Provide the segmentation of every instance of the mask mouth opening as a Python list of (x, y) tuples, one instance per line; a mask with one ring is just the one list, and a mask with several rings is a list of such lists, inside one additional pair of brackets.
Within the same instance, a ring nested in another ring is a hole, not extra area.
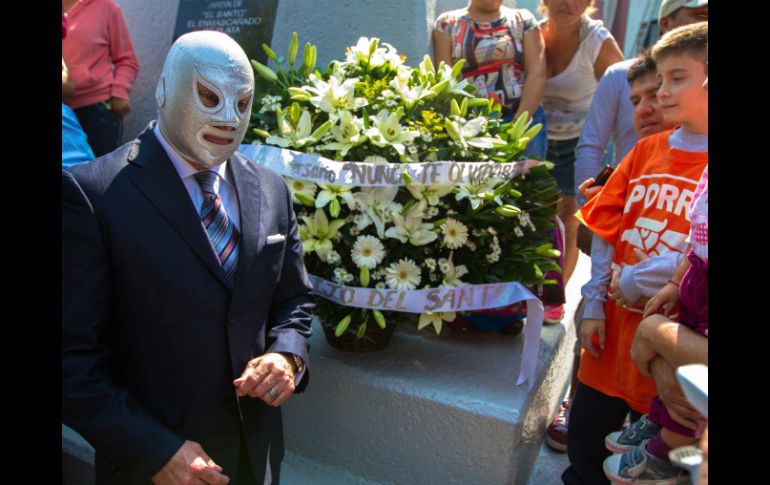
[(238, 127), (231, 124), (211, 124), (202, 130), (200, 137), (205, 141), (214, 145), (223, 146), (223, 147), (233, 145), (236, 141)]

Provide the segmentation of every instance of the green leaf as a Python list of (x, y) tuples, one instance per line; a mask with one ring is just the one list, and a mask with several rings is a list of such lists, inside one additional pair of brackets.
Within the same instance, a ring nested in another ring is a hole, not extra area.
[(373, 309), (375, 310), (372, 310), (374, 317), (375, 321), (376, 321), (380, 328), (385, 329), (386, 327), (386, 322), (385, 318), (379, 310)]
[(311, 138), (312, 138), (316, 141), (320, 140), (326, 133), (334, 124), (333, 120), (328, 120), (323, 124), (311, 134)]
[(348, 327), (350, 323), (352, 316), (352, 314), (348, 315), (342, 319), (340, 321), (337, 325), (335, 331), (335, 335), (336, 337), (340, 337), (345, 331)]
[(315, 202), (313, 198), (313, 197), (303, 193), (297, 192), (295, 192), (294, 195), (296, 199), (306, 206), (314, 206)]
[(454, 65), (452, 69), (451, 73), (454, 78), (457, 78), (461, 72), (465, 62), (465, 59), (459, 59)]

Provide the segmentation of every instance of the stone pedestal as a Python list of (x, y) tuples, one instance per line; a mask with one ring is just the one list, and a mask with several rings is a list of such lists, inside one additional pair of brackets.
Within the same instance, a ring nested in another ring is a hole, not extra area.
[(356, 354), (335, 350), (326, 343), (320, 326), (316, 321), (311, 342), (311, 378), (307, 392), (293, 397), (284, 407), (284, 422), (287, 450), (313, 461), (337, 467), (374, 482), (400, 484), (478, 484), (491, 485), (525, 484), (536, 459), (547, 421), (561, 396), (570, 372), (574, 326), (548, 326), (543, 329), (536, 383), (532, 390), (515, 384), (523, 343), (523, 336), (512, 337), (496, 333), (475, 333), (443, 337), (422, 333), (396, 332), (388, 349), (380, 352)]

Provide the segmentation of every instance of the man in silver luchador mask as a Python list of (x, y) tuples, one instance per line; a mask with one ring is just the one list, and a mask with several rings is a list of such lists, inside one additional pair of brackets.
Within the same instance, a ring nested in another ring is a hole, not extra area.
[(205, 31), (182, 35), (170, 48), (156, 91), (159, 115), (138, 138), (102, 157), (62, 173), (63, 328), (63, 420), (95, 446), (97, 483), (139, 483), (278, 484), (283, 445), (280, 405), (307, 385), (309, 325), (314, 307), (301, 254), (301, 244), (288, 190), (281, 178), (236, 153), (249, 122), (254, 87), (252, 70), (245, 53), (233, 39), (219, 32)]

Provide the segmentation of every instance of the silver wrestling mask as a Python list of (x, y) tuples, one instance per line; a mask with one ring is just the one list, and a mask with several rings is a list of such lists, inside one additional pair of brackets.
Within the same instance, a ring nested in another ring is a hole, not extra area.
[[(170, 145), (186, 159), (208, 167), (219, 165), (230, 157), (241, 143), (249, 124), (254, 86), (253, 72), (245, 52), (232, 38), (223, 33), (215, 31), (197, 31), (181, 35), (171, 47), (166, 58), (156, 91), (156, 98), (159, 114), (159, 129)], [(217, 96), (201, 99), (199, 84)], [(244, 99), (248, 99), (247, 107)], [(208, 108), (204, 102), (212, 106)]]

